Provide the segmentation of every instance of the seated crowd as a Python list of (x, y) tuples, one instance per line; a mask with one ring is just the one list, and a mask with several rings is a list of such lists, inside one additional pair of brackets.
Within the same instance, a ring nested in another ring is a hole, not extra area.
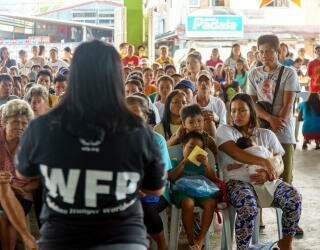
[[(280, 249), (292, 249), (292, 240), (296, 233), (303, 233), (298, 225), (301, 213), (301, 195), (292, 185), (292, 160), (295, 143), (292, 110), (296, 92), (300, 90), (297, 73), (289, 64), (292, 60), (286, 59), (280, 51), (289, 49), (280, 43), (276, 36), (266, 35), (260, 37), (246, 59), (241, 55), (239, 44), (233, 45), (230, 56), (224, 61), (220, 58), (218, 49), (214, 48), (210, 59), (204, 64), (200, 53), (192, 48), (178, 69), (169, 55), (168, 47), (160, 47), (160, 56), (152, 63), (144, 55), (144, 46), (139, 46), (139, 54), (135, 55), (134, 46), (126, 43), (121, 44), (119, 54), (122, 58), (124, 81), (124, 92), (126, 105), (131, 112), (145, 121), (153, 130), (154, 140), (159, 147), (167, 178), (165, 189), (161, 197), (150, 195), (140, 190), (139, 194), (144, 213), (144, 222), (148, 234), (156, 243), (160, 250), (168, 249), (160, 213), (169, 208), (171, 204), (181, 209), (183, 225), (190, 249), (202, 249), (219, 202), (224, 201), (236, 209), (235, 234), (237, 249), (248, 249), (252, 238), (255, 219), (260, 208), (269, 207), (280, 208), (283, 212), (282, 222), (283, 238), (277, 243)], [(32, 49), (33, 58), (28, 59), (25, 51), (19, 51), (19, 64), (9, 57), (8, 50), (4, 49), (7, 59), (1, 63), (0, 90), (0, 238), (2, 250), (15, 250), (18, 234), (30, 250), (37, 248), (35, 240), (28, 230), (24, 218), (34, 206), (39, 228), (43, 225), (39, 218), (42, 205), (42, 187), (37, 179), (25, 180), (16, 173), (15, 155), (19, 147), (20, 138), (31, 120), (55, 110), (68, 96), (69, 64), (73, 64), (70, 47), (65, 49), (66, 55), (63, 60), (58, 58), (58, 49), (54, 48), (50, 49), (50, 60), (38, 55), (38, 49), (35, 45)], [(201, 176), (220, 189), (226, 187), (227, 201), (222, 194), (197, 197), (178, 190), (178, 182), (191, 176), (197, 177)], [(194, 207), (201, 207), (203, 211), (197, 231), (194, 226)], [(305, 148), (309, 141), (315, 139), (319, 148), (320, 132), (312, 131), (306, 134)], [(273, 113), (267, 113), (257, 102), (263, 100), (273, 104)], [(258, 83), (280, 85), (277, 95)], [(319, 94), (311, 94), (309, 103), (311, 107), (320, 102)], [(181, 158), (172, 158), (170, 154), (172, 147), (180, 152)], [(263, 118), (270, 124), (269, 128), (262, 128), (259, 121)], [(304, 104), (300, 104), (301, 116), (307, 116)], [(319, 109), (315, 108), (313, 120), (319, 118)], [(195, 161), (191, 159), (192, 152), (197, 150)], [(213, 156), (214, 162), (210, 161), (208, 154)], [(89, 81), (87, 89), (92, 88)]]

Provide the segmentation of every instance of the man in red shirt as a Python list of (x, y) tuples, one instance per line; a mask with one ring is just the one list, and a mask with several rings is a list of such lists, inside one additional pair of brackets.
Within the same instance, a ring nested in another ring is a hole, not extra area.
[(139, 57), (134, 55), (134, 45), (130, 44), (128, 47), (128, 55), (122, 59), (124, 67), (125, 66), (135, 66), (135, 67), (139, 65)]
[(313, 60), (308, 63), (307, 70), (307, 74), (311, 79), (309, 90), (311, 92), (319, 92), (320, 90), (320, 45), (318, 45), (317, 47), (316, 45), (315, 52), (317, 57)]

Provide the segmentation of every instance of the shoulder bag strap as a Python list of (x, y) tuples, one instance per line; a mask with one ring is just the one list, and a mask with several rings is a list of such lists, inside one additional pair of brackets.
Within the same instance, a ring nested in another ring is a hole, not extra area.
[(274, 96), (272, 104), (272, 109), (273, 107), (273, 106), (275, 102), (277, 95), (278, 90), (279, 90), (281, 79), (284, 69), (285, 66), (281, 66), (281, 67), (277, 80), (275, 89)]

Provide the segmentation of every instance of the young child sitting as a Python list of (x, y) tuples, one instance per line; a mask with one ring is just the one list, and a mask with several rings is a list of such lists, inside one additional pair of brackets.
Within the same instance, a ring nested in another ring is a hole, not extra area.
[[(261, 207), (266, 207), (270, 206), (273, 200), (274, 196), (274, 192), (278, 184), (280, 183), (278, 179), (274, 181), (268, 181), (261, 185), (257, 185), (250, 180), (250, 175), (256, 174), (256, 172), (263, 169), (263, 167), (258, 165), (250, 165), (239, 163), (228, 164), (227, 171), (228, 169), (227, 175), (227, 179), (239, 180), (245, 182), (252, 184), (258, 197), (259, 202)], [(254, 141), (249, 138), (244, 137), (240, 137), (236, 143), (238, 147), (255, 155), (267, 159), (274, 158), (273, 152), (262, 146), (257, 146)], [(282, 164), (281, 156), (274, 159), (274, 163)], [(275, 162), (279, 160), (281, 162)]]
[(204, 147), (209, 148), (216, 158), (217, 153), (217, 148), (214, 140), (213, 137), (208, 134), (204, 129), (206, 121), (205, 122), (204, 112), (198, 104), (192, 104), (190, 105), (184, 106), (180, 111), (180, 116), (182, 121), (182, 125), (178, 130), (171, 138), (167, 143), (168, 146), (172, 146), (180, 143), (184, 135), (193, 131), (197, 132), (202, 134), (204, 139)]
[[(172, 201), (177, 207), (182, 209), (182, 220), (187, 236), (190, 247), (190, 249), (202, 249), (205, 237), (206, 234), (211, 224), (214, 210), (217, 204), (217, 200), (209, 196), (205, 197), (190, 197), (180, 191), (174, 190), (172, 194)], [(182, 141), (183, 159), (179, 162), (176, 160), (172, 160), (173, 169), (168, 172), (168, 179), (173, 182), (174, 182), (183, 177), (188, 176), (203, 175), (213, 182), (218, 182), (215, 172), (208, 162), (208, 157), (201, 154), (197, 155), (196, 159), (202, 164), (198, 167), (187, 159), (196, 145), (203, 149), (205, 144), (202, 134), (197, 132), (190, 132), (183, 137)], [(201, 230), (197, 236), (194, 234), (193, 221), (194, 206), (200, 206), (203, 210), (201, 221)]]

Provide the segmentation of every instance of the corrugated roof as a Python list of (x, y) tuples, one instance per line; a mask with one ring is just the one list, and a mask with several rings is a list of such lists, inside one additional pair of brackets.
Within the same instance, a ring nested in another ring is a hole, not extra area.
[(65, 7), (54, 10), (47, 12), (35, 15), (38, 16), (43, 16), (54, 13), (62, 11), (79, 7), (95, 3), (106, 3), (111, 5), (118, 6), (118, 7), (123, 6), (122, 4), (117, 2), (105, 0), (91, 0), (93, 1), (89, 1), (76, 4), (67, 6)]
[(114, 27), (107, 26), (103, 25), (99, 25), (81, 22), (71, 21), (62, 20), (58, 19), (41, 17), (33, 16), (16, 15), (12, 14), (4, 13), (0, 12), (0, 16), (1, 16), (18, 19), (22, 20), (33, 21), (33, 22), (36, 21), (49, 22), (58, 24), (75, 26), (82, 27), (86, 27), (98, 29), (103, 30), (114, 30)]

